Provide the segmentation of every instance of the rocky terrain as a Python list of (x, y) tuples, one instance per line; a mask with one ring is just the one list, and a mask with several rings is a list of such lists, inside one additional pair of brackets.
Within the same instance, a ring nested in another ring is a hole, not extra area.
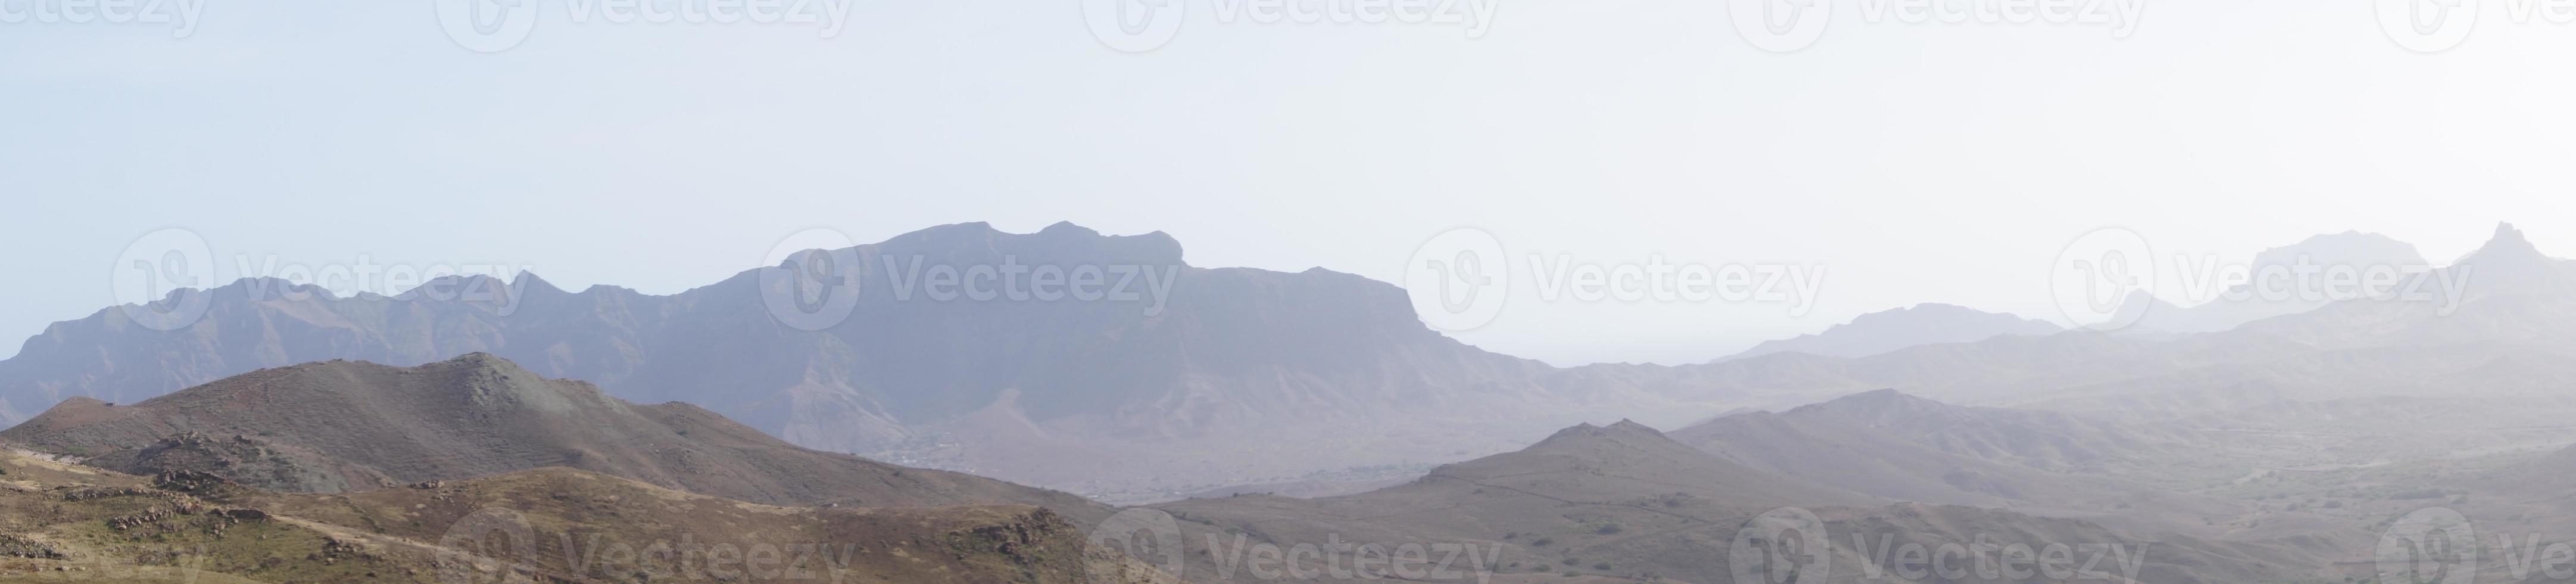
[(797, 447), (688, 404), (637, 405), (613, 398), (588, 383), (544, 378), (492, 355), (474, 354), (408, 369), (346, 360), (255, 371), (138, 403), (117, 405), (77, 398), (0, 434), (0, 441), (86, 459), (92, 465), (138, 475), (182, 470), (211, 473), (240, 483), (285, 492), (341, 493), (483, 477), (548, 467), (574, 468), (684, 491), (762, 504), (808, 506), (926, 507), (971, 504), (1038, 504), (1084, 520), (1105, 515), (1102, 506), (1073, 496), (959, 473), (903, 467)]
[[(1752, 519), (1793, 507), (1819, 523), (1806, 526), (1823, 536), (1830, 568), (1823, 579), (1799, 578), (1799, 582), (2061, 582), (2043, 575), (1947, 578), (1937, 574), (1909, 575), (1909, 567), (1882, 552), (1889, 547), (2062, 545), (2128, 560), (2128, 570), (2103, 568), (2095, 579), (2113, 582), (2197, 583), (2320, 582), (2335, 578), (2331, 564), (2348, 552), (2334, 540), (2309, 538), (2219, 540), (2182, 534), (2122, 531), (2079, 519), (2041, 517), (2005, 510), (1891, 501), (1841, 489), (1839, 483), (1817, 483), (1748, 468), (1683, 444), (1642, 425), (1624, 422), (1607, 426), (1576, 426), (1524, 450), (1442, 467), (1414, 483), (1361, 494), (1310, 500), (1256, 495), (1190, 500), (1152, 507), (1176, 517), (1191, 553), (1185, 576), (1212, 581), (1258, 581), (1259, 574), (1226, 560), (1263, 541), (1279, 547), (1427, 542), (1488, 553), (1469, 557), (1478, 567), (1444, 579), (1422, 572), (1430, 581), (1567, 582), (1737, 582), (1739, 538)], [(1318, 571), (1333, 559), (1328, 553), (1315, 561)]]
[[(1044, 508), (1006, 505), (932, 508), (774, 507), (694, 495), (582, 470), (553, 468), (339, 495), (273, 493), (182, 470), (148, 477), (110, 472), (21, 453), (0, 452), (0, 582), (203, 582), (244, 584), (302, 582), (595, 582), (797, 580), (868, 582), (1038, 583), (1169, 582), (1114, 550), (1090, 546), (1076, 525)], [(1139, 574), (1134, 580), (1092, 579), (1095, 570), (1108, 579), (1122, 573)]]

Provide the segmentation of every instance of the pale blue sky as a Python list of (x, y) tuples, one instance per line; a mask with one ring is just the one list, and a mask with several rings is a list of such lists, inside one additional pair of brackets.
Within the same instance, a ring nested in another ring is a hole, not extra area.
[(560, 0), (536, 0), (544, 17), (525, 43), (493, 55), (468, 51), (446, 37), (429, 3), (208, 0), (186, 39), (165, 24), (0, 23), (0, 200), (0, 271), (18, 283), (0, 309), (0, 355), (50, 322), (81, 317), (114, 302), (107, 276), (126, 244), (155, 229), (181, 226), (203, 235), (219, 257), (279, 255), (289, 261), (525, 265), (567, 288), (606, 283), (668, 294), (757, 265), (774, 242), (807, 227), (832, 227), (864, 242), (939, 223), (986, 221), (1021, 232), (1066, 219), (1110, 233), (1172, 232), (1195, 265), (1336, 269), (1392, 281), (1415, 246), (1451, 226), (1482, 226), (1515, 252), (1572, 253), (1595, 261), (1806, 262), (1831, 269), (1816, 312), (1794, 319), (1776, 305), (1517, 301), (1466, 341), (1551, 362), (1707, 360), (1762, 339), (1818, 330), (1856, 314), (1931, 300), (2052, 317), (2046, 267), (2061, 245), (2095, 226), (2132, 226), (2165, 247), (2245, 254), (2319, 233), (2357, 229), (2392, 234), (2443, 260), (2479, 244), (2499, 219), (2520, 223), (2545, 250), (2576, 256), (2576, 220), (2564, 170), (2576, 121), (2576, 26), (2513, 23), (2493, 10), (2466, 45), (2418, 55), (2384, 36), (2368, 3), (2154, 0), (2129, 39), (2097, 26), (1868, 23), (1849, 0), (1821, 42), (1796, 54), (1765, 54), (1737, 37), (1720, 2), (1501, 0), (1491, 30), (1472, 40), (1455, 25), (1218, 23), (1204, 0), (1169, 45), (1129, 55), (1093, 39), (1077, 2), (856, 2), (846, 31), (827, 40), (809, 25), (570, 24)]

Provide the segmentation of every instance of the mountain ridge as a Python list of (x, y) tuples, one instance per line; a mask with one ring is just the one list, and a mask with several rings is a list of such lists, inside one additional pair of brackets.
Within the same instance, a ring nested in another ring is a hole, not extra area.
[(94, 453), (93, 463), (133, 475), (178, 471), (205, 472), (273, 491), (334, 493), (376, 490), (414, 483), (469, 479), (557, 465), (624, 477), (669, 488), (764, 504), (909, 507), (999, 503), (1045, 505), (1079, 518), (1104, 514), (1104, 508), (1074, 496), (944, 471), (904, 468), (850, 456), (802, 449), (684, 402), (641, 406), (611, 397), (589, 383), (544, 378), (497, 356), (476, 353), (408, 369), (354, 361), (323, 362), (256, 371), (122, 407), (93, 400), (71, 400), (28, 422), (0, 432), (0, 440), (49, 451)]
[(1916, 305), (1860, 315), (1849, 322), (1834, 325), (1819, 333), (1763, 342), (1750, 349), (1721, 359), (1730, 360), (1784, 352), (1796, 352), (1835, 357), (1863, 357), (1928, 344), (1972, 342), (2003, 335), (2046, 335), (2064, 332), (2064, 328), (2044, 321), (2007, 314), (1986, 312), (1951, 304), (1925, 303)]

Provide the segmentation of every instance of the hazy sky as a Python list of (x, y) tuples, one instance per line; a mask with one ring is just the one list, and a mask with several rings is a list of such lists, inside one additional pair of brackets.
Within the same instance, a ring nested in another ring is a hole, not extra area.
[[(566, 15), (591, 0), (533, 0), (540, 16), (526, 41), (496, 53), (471, 52), (447, 35), (431, 2), (168, 0), (163, 9), (203, 5), (181, 39), (182, 23), (0, 22), (0, 200), (0, 270), (14, 283), (0, 314), (5, 343), (114, 303), (109, 274), (127, 245), (157, 228), (184, 227), (207, 239), (230, 278), (236, 256), (304, 264), (522, 265), (569, 289), (604, 283), (669, 294), (756, 266), (782, 237), (820, 226), (869, 242), (934, 224), (984, 220), (1023, 233), (1065, 219), (1109, 233), (1170, 232), (1196, 265), (1342, 270), (1394, 282), (1417, 245), (1454, 226), (1485, 228), (1515, 254), (1569, 254), (1583, 262), (1790, 263), (1828, 267), (1817, 306), (1803, 317), (1767, 303), (1537, 301), (1522, 293), (1489, 325), (1459, 337), (1490, 349), (1557, 362), (1707, 360), (1763, 339), (1819, 330), (1859, 313), (1930, 301), (2053, 318), (2047, 268), (2065, 243), (2099, 226), (2132, 227), (2162, 248), (2246, 255), (2319, 233), (2356, 229), (2394, 235), (2443, 260), (2473, 249), (2500, 219), (2519, 223), (2545, 251), (2576, 256), (2576, 221), (2567, 172), (2576, 120), (2576, 24), (2518, 23), (2494, 0), (2465, 44), (2429, 55), (2393, 43), (2369, 3), (2150, 0), (2125, 39), (2109, 24), (1917, 24), (1865, 18), (1879, 0), (1840, 0), (1822, 39), (1793, 54), (1761, 51), (1737, 34), (1723, 2), (1495, 0), (1489, 24), (1220, 22), (1232, 0), (1190, 0), (1177, 35), (1154, 51), (1123, 53), (1093, 36), (1080, 1), (916, 2), (821, 0), (850, 9), (841, 31), (815, 24), (572, 23)], [(63, 0), (0, 0), (0, 16), (61, 7)]]

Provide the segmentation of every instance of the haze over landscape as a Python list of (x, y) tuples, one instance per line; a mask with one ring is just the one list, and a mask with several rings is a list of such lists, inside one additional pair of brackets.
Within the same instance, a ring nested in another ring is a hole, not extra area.
[(1753, 583), (2473, 584), (2576, 581), (2576, 209), (2565, 196), (2576, 74), (2543, 61), (2576, 48), (2568, 11), (2543, 3), (2244, 4), (2199, 0), (1619, 3), (1097, 0), (1049, 5), (676, 0), (372, 3), (0, 1), (0, 77), (14, 121), (0, 135), (0, 272), (11, 276), (0, 347), (0, 582), (798, 582), (1156, 584), (1389, 581), (1522, 584)]

